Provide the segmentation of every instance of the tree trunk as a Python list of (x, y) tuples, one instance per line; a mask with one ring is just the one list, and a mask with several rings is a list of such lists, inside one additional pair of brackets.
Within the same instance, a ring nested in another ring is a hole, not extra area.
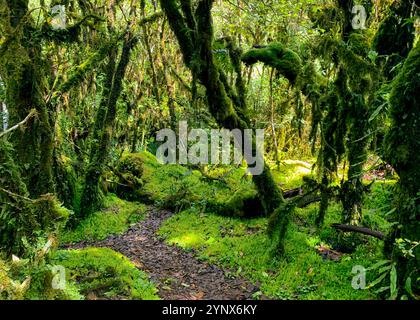
[(112, 81), (112, 86), (105, 86), (100, 107), (97, 114), (94, 133), (94, 139), (91, 151), (90, 160), (85, 179), (85, 183), (82, 195), (81, 201), (79, 218), (83, 218), (95, 211), (99, 207), (101, 198), (99, 188), (99, 182), (100, 178), (103, 173), (109, 152), (111, 140), (113, 133), (116, 114), (116, 105), (122, 89), (122, 83), (129, 60), (131, 50), (138, 40), (133, 38), (129, 32), (124, 41), (121, 56), (115, 70), (114, 60), (111, 56), (107, 69), (106, 84)]
[[(1, 0), (0, 5), (7, 7), (10, 11), (10, 19), (4, 18), (0, 23), (14, 30), (13, 36), (1, 46), (0, 63), (0, 71), (6, 87), (6, 101), (9, 112), (9, 122), (17, 123), (26, 117), (33, 107), (37, 110), (38, 118), (28, 122), (25, 130), (14, 132), (11, 139), (15, 148), (18, 162), (23, 171), (22, 177), (27, 185), (30, 195), (34, 197), (54, 191), (52, 170), (53, 156), (53, 125), (54, 110), (44, 100), (45, 67), (42, 60), (41, 47), (39, 41), (33, 41), (35, 29), (31, 18), (28, 14), (28, 0), (9, 1)], [(18, 57), (15, 51), (16, 47), (21, 48)]]

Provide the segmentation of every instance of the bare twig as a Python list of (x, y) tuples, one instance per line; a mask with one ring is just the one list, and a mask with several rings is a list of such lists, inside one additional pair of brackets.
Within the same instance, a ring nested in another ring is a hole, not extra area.
[(19, 123), (4, 131), (0, 133), (0, 138), (13, 131), (27, 123), (31, 118), (37, 115), (37, 111), (34, 109), (32, 109), (25, 119), (20, 122)]
[(32, 203), (34, 202), (34, 200), (21, 195), (17, 194), (5, 189), (0, 187), (0, 191), (10, 196), (15, 198), (19, 198)]

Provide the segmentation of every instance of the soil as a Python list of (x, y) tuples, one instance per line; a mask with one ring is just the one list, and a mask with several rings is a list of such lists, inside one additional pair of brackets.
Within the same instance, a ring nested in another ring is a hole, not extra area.
[(88, 247), (108, 247), (126, 256), (140, 269), (148, 273), (151, 279), (156, 285), (159, 290), (158, 295), (165, 300), (251, 300), (253, 293), (258, 292), (259, 288), (241, 277), (232, 278), (229, 271), (197, 259), (195, 251), (188, 252), (175, 246), (168, 245), (156, 234), (162, 222), (170, 217), (173, 213), (168, 211), (150, 207), (144, 220), (133, 226), (124, 234), (111, 236), (105, 240), (96, 242), (82, 242), (67, 248), (74, 249)]

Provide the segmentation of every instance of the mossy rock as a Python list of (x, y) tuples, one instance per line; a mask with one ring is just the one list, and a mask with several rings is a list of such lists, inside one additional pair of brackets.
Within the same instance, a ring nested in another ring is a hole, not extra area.
[(237, 191), (231, 196), (227, 202), (209, 201), (207, 205), (207, 211), (226, 216), (245, 218), (261, 217), (266, 215), (263, 205), (258, 193), (255, 189), (250, 188), (248, 189), (241, 189)]
[(142, 178), (144, 171), (144, 158), (142, 154), (136, 153), (128, 153), (124, 154), (116, 166), (115, 179), (117, 183), (115, 187), (115, 192), (120, 198), (128, 200), (140, 200), (142, 197), (141, 191), (143, 184)]
[(65, 267), (67, 275), (71, 280), (75, 280), (80, 290), (86, 297), (96, 299), (124, 299), (147, 300), (154, 300), (158, 299), (156, 287), (149, 281), (147, 275), (136, 267), (129, 259), (119, 253), (107, 248), (89, 248), (80, 250), (61, 250), (54, 254), (54, 262)]

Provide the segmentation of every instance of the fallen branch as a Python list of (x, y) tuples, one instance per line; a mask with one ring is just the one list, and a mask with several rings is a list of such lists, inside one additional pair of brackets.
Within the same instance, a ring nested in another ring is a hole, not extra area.
[(292, 198), (298, 196), (303, 195), (303, 188), (301, 187), (293, 189), (290, 190), (287, 190), (283, 192), (283, 196), (285, 199)]
[(382, 240), (386, 237), (385, 236), (382, 232), (376, 231), (363, 227), (355, 226), (351, 225), (337, 224), (333, 224), (332, 227), (336, 229), (340, 230), (344, 232), (354, 232), (363, 234), (371, 236), (379, 239)]
[(20, 122), (17, 124), (4, 131), (0, 133), (0, 138), (1, 138), (11, 132), (15, 130), (21, 126), (22, 126), (28, 122), (32, 117), (36, 116), (37, 112), (35, 109), (32, 109), (25, 119)]

